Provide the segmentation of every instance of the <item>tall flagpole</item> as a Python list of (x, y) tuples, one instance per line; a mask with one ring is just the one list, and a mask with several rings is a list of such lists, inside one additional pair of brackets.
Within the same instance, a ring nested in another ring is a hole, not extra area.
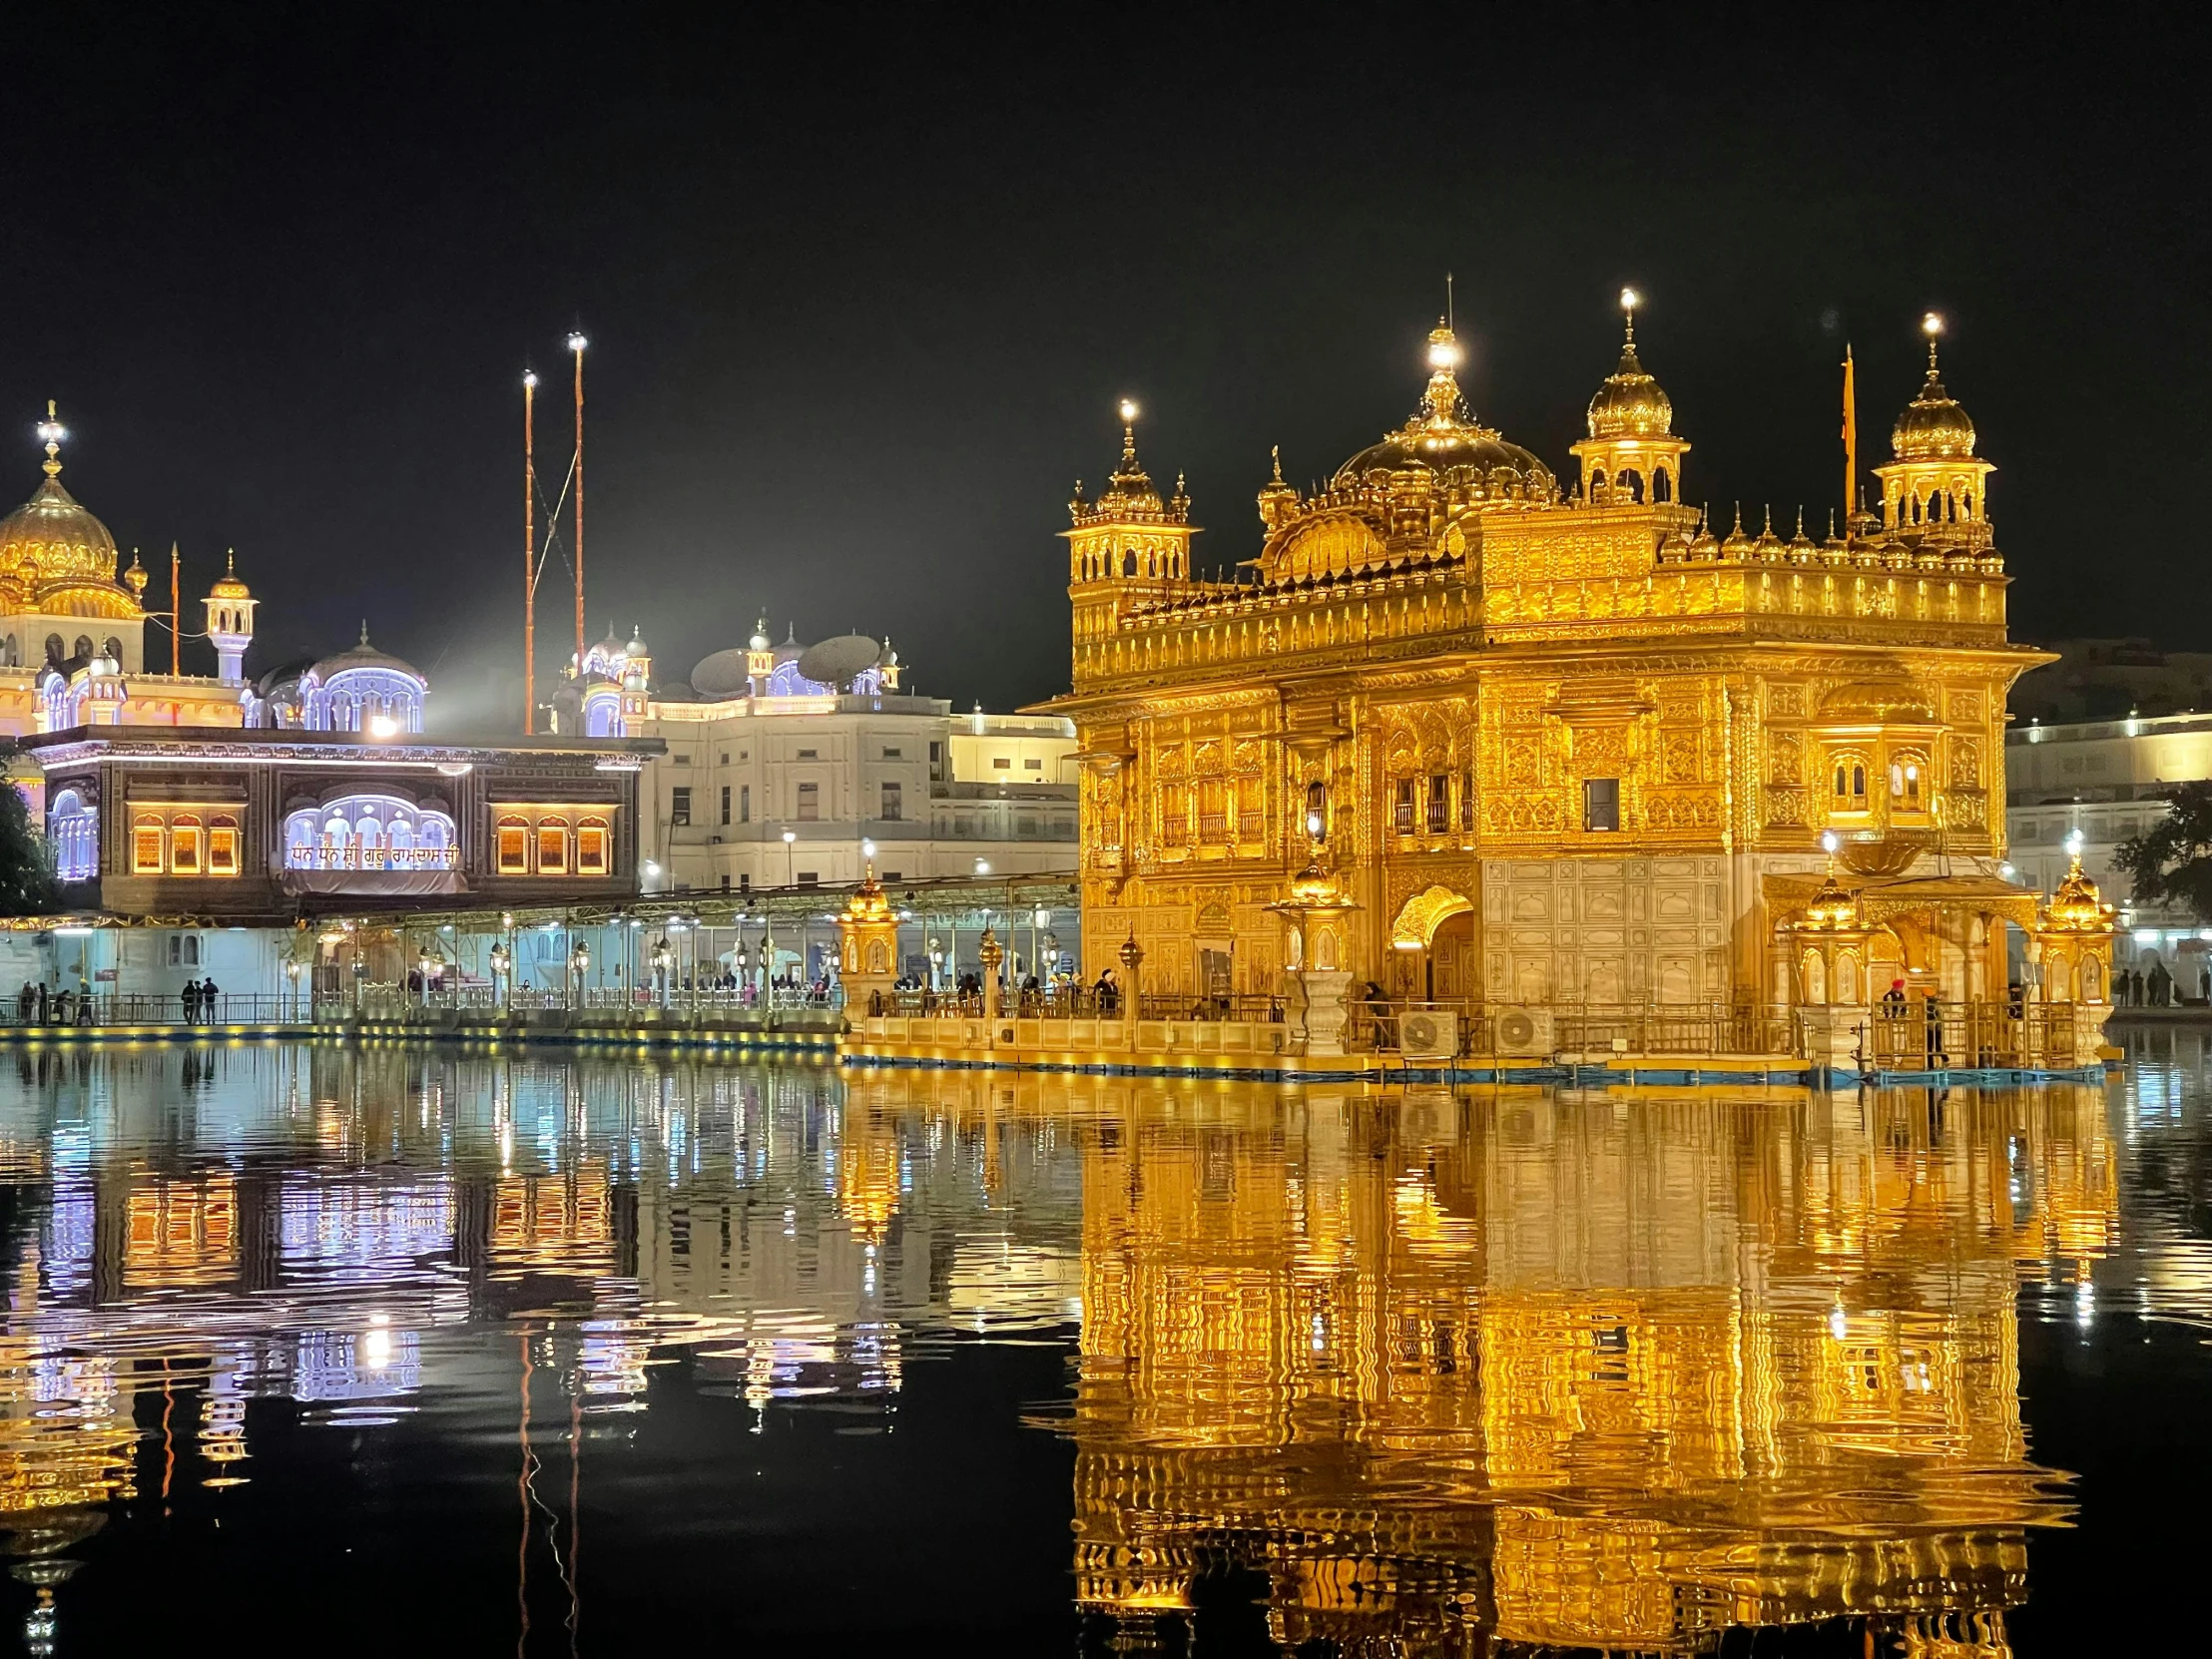
[(1844, 511), (1847, 524), (1857, 508), (1857, 462), (1855, 370), (1851, 345), (1847, 342), (1846, 356), (1843, 361), (1843, 423), (1842, 434), (1846, 458), (1846, 472), (1844, 496)]
[(523, 377), (525, 411), (524, 445), (525, 467), (525, 518), (524, 735), (534, 735), (534, 597), (536, 581), (534, 435), (534, 391), (538, 381), (534, 371), (526, 371)]
[(588, 341), (580, 330), (568, 335), (567, 343), (574, 356), (575, 447), (573, 482), (575, 499), (575, 529), (573, 555), (575, 586), (575, 672), (581, 676), (586, 648), (584, 549), (583, 354)]
[(181, 677), (181, 600), (180, 556), (177, 544), (173, 542), (172, 555), (172, 610), (170, 616), (172, 628), (172, 677)]

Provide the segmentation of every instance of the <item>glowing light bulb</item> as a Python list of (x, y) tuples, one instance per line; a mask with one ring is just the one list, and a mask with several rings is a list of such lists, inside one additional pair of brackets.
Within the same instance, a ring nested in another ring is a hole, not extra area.
[(1632, 311), (1640, 305), (1641, 297), (1638, 291), (1632, 287), (1625, 287), (1621, 290), (1620, 299), (1620, 304), (1625, 311)]
[(1139, 406), (1133, 399), (1125, 398), (1119, 402), (1119, 414), (1125, 424), (1132, 423), (1137, 419), (1140, 411)]
[(581, 331), (571, 333), (567, 336), (566, 345), (571, 352), (580, 353), (585, 349), (588, 343), (586, 336)]
[(2077, 829), (2070, 831), (2064, 839), (2063, 845), (2069, 856), (2078, 857), (2084, 843), (2081, 831)]
[(398, 722), (389, 715), (379, 714), (371, 717), (369, 723), (369, 732), (372, 737), (378, 739), (388, 739), (396, 735), (399, 729)]
[(1456, 368), (1461, 358), (1461, 351), (1455, 340), (1448, 336), (1432, 340), (1428, 348), (1428, 360), (1432, 369), (1445, 370)]
[(1835, 830), (1831, 830), (1823, 832), (1821, 839), (1821, 844), (1827, 853), (1834, 854), (1839, 850), (1841, 845), (1841, 838)]
[(534, 388), (538, 383), (538, 377), (534, 371), (525, 371), (521, 381), (525, 388)]
[(1928, 311), (1922, 320), (1922, 327), (1925, 333), (1932, 337), (1941, 334), (1944, 330), (1944, 320), (1938, 312)]

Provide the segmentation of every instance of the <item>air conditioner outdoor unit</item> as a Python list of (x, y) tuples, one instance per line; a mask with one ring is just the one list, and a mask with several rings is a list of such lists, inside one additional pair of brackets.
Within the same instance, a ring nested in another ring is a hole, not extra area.
[(1494, 1050), (1499, 1056), (1521, 1058), (1550, 1057), (1556, 1047), (1552, 1011), (1544, 1008), (1505, 1007), (1495, 1013), (1493, 1026)]
[(1457, 1015), (1455, 1010), (1413, 1008), (1404, 1013), (1399, 1019), (1399, 1046), (1402, 1057), (1407, 1061), (1446, 1062), (1455, 1057), (1458, 1048)]

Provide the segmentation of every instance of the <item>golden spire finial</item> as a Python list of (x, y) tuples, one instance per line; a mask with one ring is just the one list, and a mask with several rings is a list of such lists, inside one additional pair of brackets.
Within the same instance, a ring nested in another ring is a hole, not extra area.
[(1632, 287), (1624, 287), (1620, 294), (1620, 303), (1624, 313), (1624, 344), (1627, 349), (1634, 350), (1634, 319), (1636, 310), (1641, 302), (1641, 295)]
[(1428, 334), (1427, 357), (1432, 372), (1423, 398), (1430, 426), (1456, 425), (1460, 396), (1454, 371), (1462, 359), (1462, 353), (1449, 317), (1439, 316), (1437, 324)]
[(1929, 349), (1929, 372), (1931, 379), (1936, 378), (1938, 372), (1937, 351), (1937, 341), (1944, 329), (1944, 320), (1938, 312), (1929, 311), (1923, 316), (1922, 327), (1928, 337)]
[(1135, 461), (1134, 424), (1140, 412), (1138, 404), (1133, 399), (1125, 397), (1120, 400), (1118, 412), (1124, 424), (1124, 441), (1123, 462), (1125, 469), (1133, 470)]
[(1280, 484), (1284, 482), (1280, 460), (1280, 445), (1275, 445), (1270, 447), (1273, 472), (1272, 483)]
[(48, 478), (57, 478), (62, 468), (59, 456), (60, 441), (67, 436), (66, 430), (58, 420), (55, 401), (49, 398), (46, 419), (37, 426), (37, 434), (44, 443), (47, 459), (42, 467)]

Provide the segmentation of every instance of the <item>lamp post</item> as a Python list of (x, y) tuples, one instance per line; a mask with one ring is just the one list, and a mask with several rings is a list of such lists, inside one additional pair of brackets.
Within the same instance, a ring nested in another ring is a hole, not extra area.
[(489, 954), (495, 1005), (503, 1010), (506, 1005), (507, 991), (511, 984), (512, 952), (505, 940), (501, 939), (493, 944)]
[(787, 855), (787, 887), (796, 886), (796, 877), (794, 871), (794, 844), (797, 838), (796, 831), (788, 828), (782, 833), (782, 839), (786, 847)]
[(585, 978), (590, 962), (589, 944), (578, 940), (571, 955), (571, 965), (575, 980), (575, 996), (571, 1004), (572, 1008), (581, 1008), (585, 997)]
[(298, 983), (301, 973), (301, 963), (295, 958), (285, 960), (283, 969), (287, 984), (287, 995), (291, 1017), (296, 1018), (299, 1010), (298, 995)]
[(661, 992), (661, 1005), (665, 1008), (668, 1004), (670, 977), (674, 955), (665, 933), (654, 946), (651, 959), (660, 984)]

